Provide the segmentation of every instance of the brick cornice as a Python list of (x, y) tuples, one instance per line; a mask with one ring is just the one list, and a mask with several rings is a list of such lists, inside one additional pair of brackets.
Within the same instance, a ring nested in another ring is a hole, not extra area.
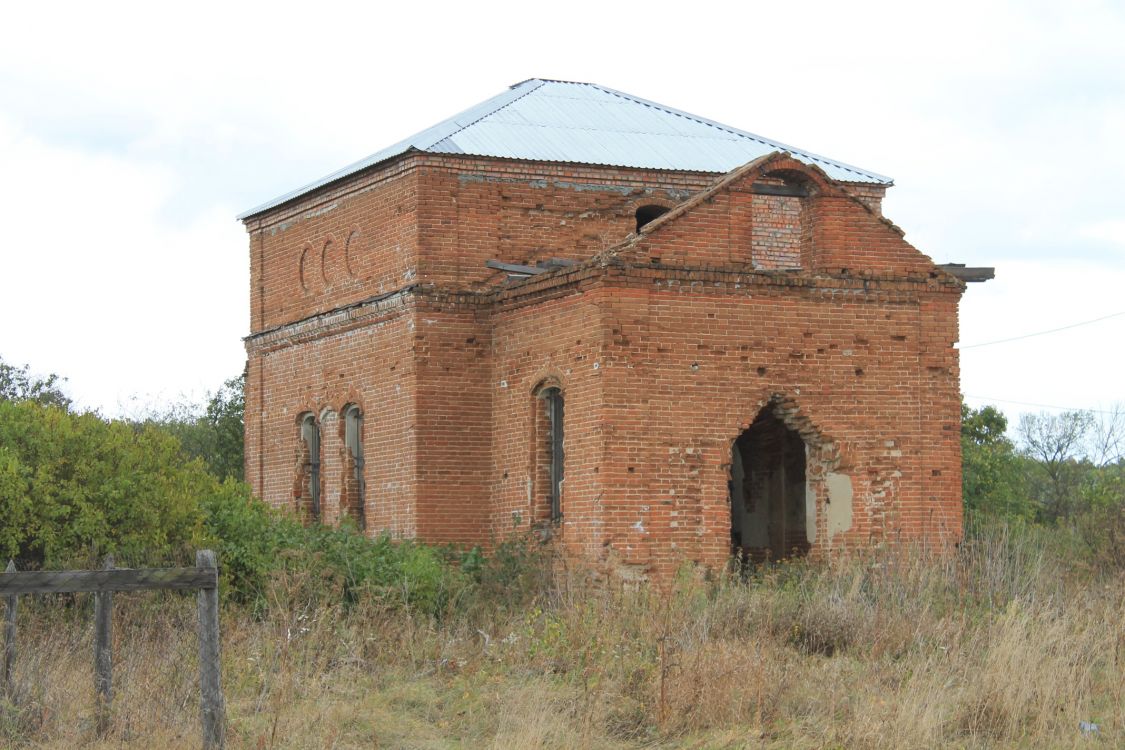
[(624, 288), (654, 288), (691, 294), (750, 294), (752, 290), (789, 289), (829, 295), (869, 295), (894, 300), (922, 294), (961, 294), (964, 285), (952, 282), (946, 274), (843, 274), (813, 273), (802, 270), (785, 271), (630, 264), (618, 259), (601, 259), (537, 275), (488, 291), (474, 291), (423, 284), (417, 284), (249, 335), (244, 339), (248, 354), (258, 354), (379, 322), (401, 314), (413, 300), (444, 310), (508, 311), (572, 295), (597, 287)]

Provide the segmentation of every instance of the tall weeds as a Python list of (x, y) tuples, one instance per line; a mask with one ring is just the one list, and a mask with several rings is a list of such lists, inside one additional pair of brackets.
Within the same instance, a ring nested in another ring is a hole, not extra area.
[[(224, 610), (224, 674), (232, 748), (437, 748), (826, 747), (887, 748), (1125, 746), (1125, 578), (1077, 559), (1068, 540), (1050, 532), (977, 528), (956, 554), (941, 556), (903, 547), (821, 565), (788, 562), (705, 582), (688, 571), (666, 589), (592, 585), (589, 578), (525, 548), (493, 561), (471, 559), (458, 575), (477, 582), (452, 591), (441, 613), (424, 612), (386, 589), (356, 598), (335, 596), (332, 581), (305, 565), (277, 575), (256, 611), (233, 605)], [(194, 747), (198, 741), (190, 599), (120, 596), (116, 615), (119, 691), (114, 725), (104, 747)], [(12, 748), (93, 746), (89, 624), (78, 604), (39, 602), (21, 618), (21, 703), (0, 713), (0, 735)], [(1081, 722), (1097, 723), (1097, 734), (1080, 729)]]

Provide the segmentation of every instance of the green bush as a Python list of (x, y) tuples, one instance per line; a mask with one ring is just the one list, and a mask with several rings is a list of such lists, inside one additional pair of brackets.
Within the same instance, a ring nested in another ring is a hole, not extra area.
[(225, 381), (219, 389), (208, 396), (205, 404), (189, 401), (182, 401), (155, 408), (130, 420), (137, 429), (156, 427), (176, 438), (181, 444), (186, 457), (202, 459), (207, 469), (220, 480), (231, 478), (242, 480), (244, 459), (243, 421), (244, 403), (244, 375)]
[(19, 558), (30, 565), (53, 565), (80, 558), (113, 553), (124, 559), (141, 555), (167, 555), (199, 542), (203, 519), (196, 500), (214, 490), (215, 483), (200, 464), (183, 459), (176, 439), (152, 429), (137, 431), (122, 423), (106, 421), (95, 414), (77, 414), (32, 400), (16, 401), (0, 399), (0, 555)]
[(206, 543), (214, 547), (218, 553), (226, 590), (233, 599), (252, 604), (262, 604), (278, 581), (297, 581), (308, 590), (298, 593), (309, 598), (355, 601), (363, 597), (376, 597), (391, 605), (410, 606), (429, 614), (440, 614), (454, 595), (465, 587), (467, 579), (434, 548), (407, 541), (395, 541), (385, 536), (371, 539), (352, 527), (333, 528), (318, 524), (307, 526), (253, 498), (246, 484), (229, 479), (214, 493), (203, 498)]

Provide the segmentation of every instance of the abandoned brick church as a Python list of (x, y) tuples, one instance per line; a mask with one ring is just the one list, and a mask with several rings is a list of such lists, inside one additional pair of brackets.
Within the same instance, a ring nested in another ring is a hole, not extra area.
[(688, 560), (720, 568), (736, 549), (756, 558), (824, 553), (891, 540), (956, 541), (962, 525), (959, 426), (958, 303), (966, 284), (988, 270), (934, 265), (880, 211), (887, 178), (597, 85), (532, 79), (381, 152), (242, 215), (250, 237), (251, 309), (246, 396), (246, 476), (267, 502), (331, 524), (349, 516), (369, 533), (476, 545), (530, 529), (625, 576), (647, 577)]

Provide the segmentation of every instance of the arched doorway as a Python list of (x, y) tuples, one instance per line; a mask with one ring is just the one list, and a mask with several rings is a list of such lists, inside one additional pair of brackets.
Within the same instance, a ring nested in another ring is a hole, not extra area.
[(778, 418), (770, 406), (761, 410), (750, 427), (739, 436), (732, 446), (730, 493), (732, 551), (754, 561), (802, 556), (808, 553), (815, 530), (815, 507), (806, 501), (809, 496), (806, 480), (807, 448), (801, 436)]

